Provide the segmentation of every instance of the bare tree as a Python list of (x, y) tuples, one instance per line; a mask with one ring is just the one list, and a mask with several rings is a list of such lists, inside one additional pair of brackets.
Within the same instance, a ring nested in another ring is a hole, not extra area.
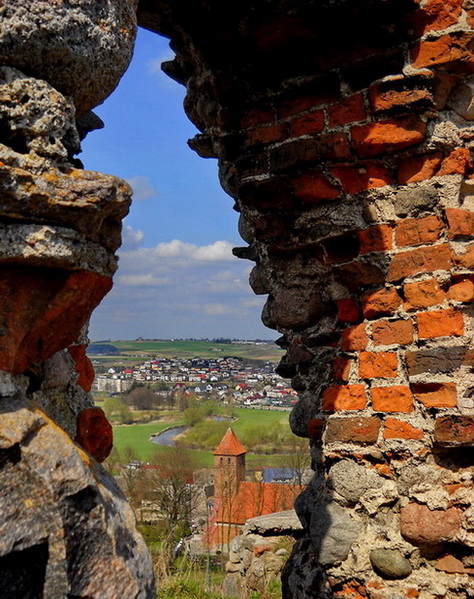
[(200, 498), (200, 489), (193, 482), (193, 473), (197, 466), (190, 453), (177, 448), (171, 448), (165, 453), (161, 451), (152, 457), (152, 468), (147, 469), (146, 492), (146, 497), (154, 505), (159, 517), (163, 519), (171, 535), (178, 538), (182, 535), (184, 531), (189, 530), (192, 512), (196, 508)]

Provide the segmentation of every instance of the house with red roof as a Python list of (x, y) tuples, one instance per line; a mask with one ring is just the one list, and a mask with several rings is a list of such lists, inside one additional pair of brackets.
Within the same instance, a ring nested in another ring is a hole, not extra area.
[(262, 481), (246, 481), (246, 467), (245, 460), (246, 450), (230, 427), (214, 452), (214, 507), (209, 523), (206, 539), (211, 548), (226, 551), (231, 540), (240, 533), (243, 526), (248, 519), (258, 516), (293, 509), (294, 500), (305, 487), (286, 483), (269, 483)]

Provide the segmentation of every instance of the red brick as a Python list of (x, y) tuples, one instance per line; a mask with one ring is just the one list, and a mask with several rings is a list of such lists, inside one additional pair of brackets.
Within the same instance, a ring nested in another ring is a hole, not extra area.
[(406, 184), (414, 182), (417, 182), (429, 179), (435, 175), (439, 169), (441, 164), (442, 158), (441, 152), (434, 152), (406, 158), (400, 161), (398, 169), (398, 182), (401, 184)]
[(247, 139), (247, 145), (266, 144), (274, 143), (283, 140), (287, 136), (286, 131), (286, 125), (282, 124), (272, 125), (259, 127), (246, 131)]
[(374, 162), (368, 162), (358, 165), (339, 165), (331, 168), (331, 172), (341, 183), (347, 194), (354, 194), (371, 189), (388, 185), (393, 183), (393, 177), (389, 169), (380, 163)]
[(462, 312), (452, 309), (440, 310), (421, 313), (416, 315), (418, 327), (418, 335), (420, 339), (434, 338), (448, 336), (464, 336), (464, 322)]
[(351, 133), (353, 143), (357, 154), (361, 157), (370, 157), (386, 153), (396, 152), (401, 149), (420, 143), (424, 138), (426, 130), (426, 123), (421, 120), (418, 116), (414, 116), (396, 118), (360, 126), (353, 127)]
[(415, 503), (410, 503), (402, 508), (400, 514), (400, 526), (402, 536), (414, 545), (436, 545), (442, 542), (453, 540), (459, 531), (461, 524), (462, 512), (456, 508), (450, 508), (446, 510), (430, 510), (428, 506)]
[(308, 438), (314, 441), (321, 441), (324, 430), (325, 420), (320, 418), (314, 418), (309, 420), (307, 428), (307, 432)]
[(335, 358), (332, 366), (333, 376), (336, 381), (346, 382), (349, 380), (351, 368), (354, 360), (341, 356)]
[(77, 382), (85, 391), (90, 391), (95, 377), (94, 369), (90, 360), (86, 354), (86, 345), (77, 345), (68, 347), (68, 351), (72, 358), (75, 364), (75, 369), (79, 376)]
[(451, 286), (448, 291), (447, 296), (449, 300), (463, 302), (467, 303), (474, 301), (474, 284), (472, 280), (466, 279)]
[(388, 271), (387, 280), (392, 281), (399, 280), (415, 274), (426, 272), (433, 272), (439, 270), (451, 270), (451, 248), (447, 243), (435, 246), (416, 249), (396, 254), (393, 258)]
[(350, 322), (354, 323), (359, 321), (360, 317), (360, 311), (357, 304), (356, 300), (352, 298), (345, 298), (337, 300), (338, 320), (342, 322)]
[(357, 384), (355, 385), (349, 385), (331, 386), (324, 391), (322, 397), (322, 409), (326, 411), (357, 410), (362, 410), (366, 407), (367, 399), (364, 385)]
[(380, 84), (376, 84), (369, 89), (369, 99), (374, 112), (380, 112), (389, 110), (396, 107), (401, 107), (405, 108), (432, 100), (432, 94), (426, 89), (411, 89), (397, 90), (395, 89), (381, 90)]
[(426, 408), (443, 408), (456, 407), (457, 403), (457, 392), (455, 383), (418, 383), (410, 385), (416, 400), (423, 404)]
[(474, 244), (466, 247), (464, 253), (455, 254), (454, 258), (455, 264), (464, 268), (468, 268), (470, 269), (474, 268)]
[(412, 62), (412, 66), (417, 69), (441, 64), (446, 65), (451, 64), (461, 71), (472, 72), (472, 54), (470, 47), (474, 36), (472, 32), (455, 31), (435, 39), (430, 39), (421, 41), (416, 44), (411, 52)]
[(332, 443), (338, 442), (349, 443), (359, 443), (363, 444), (370, 443), (376, 443), (381, 425), (379, 418), (369, 417), (361, 417), (337, 418), (333, 417), (328, 420), (325, 438), (325, 443)]
[(323, 131), (325, 124), (324, 113), (321, 109), (316, 111), (307, 113), (294, 119), (290, 122), (290, 137), (298, 137), (304, 135), (312, 135), (317, 134)]
[(413, 28), (416, 36), (420, 36), (429, 31), (433, 31), (445, 29), (457, 22), (461, 12), (462, 4), (462, 0), (428, 0), (423, 5), (422, 9), (414, 13), (413, 18)]
[(376, 411), (391, 412), (410, 412), (414, 410), (413, 403), (413, 398), (409, 387), (400, 385), (399, 386), (381, 387), (375, 387), (371, 389), (372, 403), (373, 409)]
[(328, 107), (329, 121), (329, 126), (332, 127), (341, 126), (353, 122), (365, 120), (367, 116), (364, 106), (364, 99), (362, 93), (359, 92), (350, 96), (339, 102)]
[(83, 410), (78, 414), (77, 421), (77, 431), (75, 441), (93, 457), (100, 462), (104, 461), (110, 453), (113, 443), (113, 435), (112, 428), (106, 417), (104, 411), (100, 408), (94, 407)]
[(434, 436), (436, 443), (449, 447), (474, 446), (474, 416), (462, 415), (450, 415), (448, 416), (441, 416), (436, 419), (435, 423)]
[(381, 378), (395, 378), (398, 373), (398, 358), (396, 353), (392, 352), (367, 352), (361, 351), (359, 355), (359, 376), (364, 379)]
[(355, 260), (338, 268), (339, 277), (342, 283), (352, 292), (359, 293), (360, 289), (367, 285), (371, 287), (385, 284), (385, 277), (378, 264), (371, 261), (362, 259), (360, 260)]
[(329, 181), (321, 170), (311, 172), (306, 173), (292, 180), (292, 185), (295, 196), (303, 202), (312, 203), (317, 203), (322, 201), (334, 199), (340, 195), (340, 190)]
[(394, 287), (387, 289), (383, 289), (367, 293), (362, 298), (362, 310), (365, 318), (376, 318), (380, 316), (389, 315), (395, 312), (401, 306), (401, 299)]
[(443, 226), (443, 222), (436, 216), (432, 215), (424, 218), (409, 218), (401, 220), (396, 226), (395, 235), (396, 244), (400, 247), (413, 246), (433, 243), (439, 239)]
[(288, 98), (279, 101), (277, 108), (277, 114), (280, 119), (286, 119), (313, 109), (317, 106), (324, 104), (334, 98), (329, 98), (322, 93), (321, 95), (311, 95), (301, 96), (294, 98)]
[(454, 239), (462, 237), (474, 237), (474, 212), (455, 208), (446, 208), (446, 216), (448, 221), (449, 229), (448, 234), (450, 238)]
[(414, 329), (411, 320), (398, 320), (394, 321), (382, 320), (372, 324), (372, 338), (375, 345), (389, 345), (393, 344), (402, 345), (407, 345), (413, 342)]
[(240, 129), (245, 129), (261, 125), (272, 123), (274, 120), (274, 115), (273, 111), (269, 109), (265, 110), (259, 109), (253, 109), (246, 113), (244, 117), (242, 117), (240, 124)]
[(395, 439), (418, 440), (422, 439), (424, 435), (424, 431), (408, 423), (394, 418), (387, 418), (385, 422), (384, 430), (383, 434), (385, 439)]
[(405, 310), (414, 310), (428, 307), (442, 303), (445, 300), (446, 296), (444, 292), (440, 287), (438, 281), (435, 279), (429, 279), (424, 281), (412, 283), (408, 283), (403, 286), (403, 291), (407, 302), (405, 305)]
[(0, 268), (0, 318), (2, 329), (0, 348), (0, 369), (15, 373), (21, 373), (34, 363), (44, 361), (58, 351), (74, 343), (92, 311), (112, 286), (112, 278), (86, 271), (69, 271), (56, 268), (35, 268), (27, 266), (20, 268), (3, 264)]
[(358, 350), (362, 350), (366, 348), (368, 341), (364, 323), (347, 329), (341, 332), (341, 349), (344, 351)]
[(437, 171), (437, 176), (452, 174), (465, 174), (472, 166), (472, 160), (470, 152), (467, 148), (459, 148), (454, 150), (444, 159), (438, 172)]
[(393, 245), (392, 239), (393, 235), (392, 227), (388, 225), (376, 225), (364, 230), (362, 230), (357, 232), (357, 236), (359, 240), (360, 247), (359, 252), (362, 254), (379, 251), (383, 251), (392, 249)]

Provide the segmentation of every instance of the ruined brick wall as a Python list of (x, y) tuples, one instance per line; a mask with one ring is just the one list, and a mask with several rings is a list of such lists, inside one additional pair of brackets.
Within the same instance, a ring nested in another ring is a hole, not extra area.
[[(294, 432), (311, 440), (315, 478), (296, 506), (306, 532), (285, 568), (285, 598), (466, 599), (474, 594), (473, 417), (472, 334), (474, 196), (471, 159), (473, 107), (473, 0), (243, 0), (223, 3), (216, 0), (140, 0), (139, 23), (169, 37), (178, 57), (163, 66), (168, 74), (187, 86), (186, 112), (201, 132), (190, 144), (203, 157), (218, 157), (221, 181), (241, 214), (239, 228), (247, 247), (235, 249), (236, 255), (255, 261), (250, 282), (255, 293), (268, 295), (263, 321), (283, 334), (279, 342), (287, 351), (278, 371), (291, 379), (301, 398), (291, 417)], [(0, 6), (0, 270), (1, 274), (0, 387), (0, 594), (32, 592), (47, 597), (153, 597), (151, 565), (121, 494), (99, 465), (71, 441), (73, 437), (100, 460), (110, 447), (109, 429), (98, 411), (91, 408), (90, 367), (84, 353), (88, 315), (111, 285), (122, 219), (128, 208), (129, 192), (123, 181), (83, 170), (75, 157), (81, 137), (98, 124), (90, 110), (110, 93), (130, 59), (135, 29), (135, 1), (4, 0)]]
[(165, 72), (187, 86), (186, 112), (202, 133), (189, 143), (202, 157), (218, 157), (221, 184), (235, 200), (240, 216), (240, 234), (249, 245), (235, 250), (236, 255), (256, 262), (249, 281), (255, 293), (269, 295), (263, 313), (263, 323), (282, 332), (279, 342), (287, 351), (278, 371), (289, 378), (301, 397), (290, 418), (294, 432), (311, 440), (315, 478), (296, 506), (307, 533), (295, 550), (284, 575), (285, 598), (398, 599), (402, 597), (465, 599), (474, 595), (474, 492), (472, 480), (474, 429), (473, 335), (474, 257), (473, 98), (473, 3), (469, 0), (348, 0), (240, 2), (233, 3), (144, 0), (140, 5), (138, 22), (169, 37), (177, 59), (164, 65)]

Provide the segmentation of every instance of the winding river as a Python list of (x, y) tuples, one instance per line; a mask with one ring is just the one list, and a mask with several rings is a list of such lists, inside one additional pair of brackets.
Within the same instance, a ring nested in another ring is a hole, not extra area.
[(186, 431), (189, 427), (184, 426), (180, 427), (174, 427), (152, 436), (151, 441), (161, 446), (167, 446), (172, 447), (176, 446), (174, 439), (180, 434)]

